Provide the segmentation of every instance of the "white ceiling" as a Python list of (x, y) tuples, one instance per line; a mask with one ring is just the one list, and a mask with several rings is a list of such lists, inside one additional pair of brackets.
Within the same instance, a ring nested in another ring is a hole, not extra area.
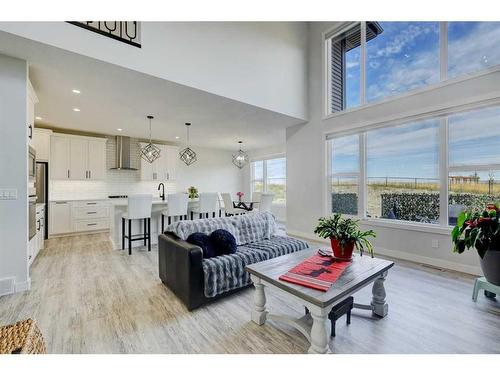
[[(285, 127), (303, 123), (302, 120), (260, 108), (120, 67), (6, 33), (0, 31), (0, 53), (25, 59), (30, 63), (30, 79), (40, 100), (35, 109), (36, 115), (43, 118), (35, 123), (61, 128), (108, 134), (118, 134), (143, 138), (148, 138), (148, 123), (145, 115), (151, 114), (155, 116), (153, 123), (153, 139), (185, 143), (186, 133), (184, 122), (191, 122), (190, 137), (192, 145), (236, 150), (238, 140), (242, 139), (245, 150), (285, 143)], [(72, 89), (80, 89), (81, 95), (72, 94)], [(82, 111), (73, 112), (75, 107)]]

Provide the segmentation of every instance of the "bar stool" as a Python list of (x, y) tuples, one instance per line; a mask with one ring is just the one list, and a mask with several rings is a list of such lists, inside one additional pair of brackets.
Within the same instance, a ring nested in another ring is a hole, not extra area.
[(162, 211), (161, 216), (161, 222), (162, 234), (164, 231), (164, 225), (165, 217), (168, 217), (168, 225), (172, 224), (171, 223), (171, 219), (179, 216), (180, 221), (184, 218), (187, 221), (188, 207), (188, 195), (185, 193), (178, 193), (174, 194), (167, 194), (167, 210)]
[[(148, 251), (151, 251), (151, 223), (152, 201), (152, 194), (139, 194), (135, 195), (128, 196), (128, 211), (122, 214), (122, 250), (125, 249), (125, 239), (128, 239), (128, 245), (129, 255), (132, 255), (132, 241), (143, 240), (144, 242), (144, 246), (148, 245)], [(143, 234), (133, 235), (132, 232), (132, 220), (143, 220)], [(125, 224), (128, 219), (128, 235), (125, 234)]]
[(198, 212), (200, 220), (205, 215), (207, 219), (212, 212), (212, 217), (216, 218), (216, 213), (218, 210), (218, 193), (199, 193), (199, 205), (191, 210), (191, 220), (193, 220), (193, 214)]

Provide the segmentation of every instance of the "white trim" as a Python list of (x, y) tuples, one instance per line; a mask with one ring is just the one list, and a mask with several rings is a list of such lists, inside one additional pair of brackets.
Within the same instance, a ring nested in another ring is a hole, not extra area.
[(262, 161), (272, 159), (282, 158), (286, 158), (286, 152), (278, 152), (280, 153), (268, 154), (264, 155), (266, 156), (250, 157), (250, 162)]
[(367, 218), (361, 220), (360, 224), (369, 226), (390, 228), (393, 229), (415, 231), (420, 232), (437, 234), (446, 235), (451, 235), (452, 227), (446, 226), (442, 226), (437, 224), (433, 224), (414, 222), (409, 221), (397, 220), (378, 218)]
[(443, 227), (447, 226), (449, 218), (449, 206), (448, 199), (449, 189), (448, 166), (449, 162), (448, 157), (448, 143), (449, 139), (448, 126), (448, 117), (440, 118), (439, 135), (439, 140), (440, 144), (439, 149), (439, 180), (440, 185), (439, 200), (439, 224)]
[(440, 82), (447, 80), (448, 60), (448, 22), (440, 22), (439, 25), (440, 30), (439, 33), (439, 37), (440, 57), (439, 61), (440, 67)]
[(366, 167), (367, 163), (366, 142), (366, 131), (359, 134), (359, 166), (358, 189), (358, 213), (357, 213), (360, 218), (365, 218), (366, 216), (368, 206), (367, 187), (367, 171)]
[[(368, 103), (362, 106), (354, 107), (338, 112), (332, 113), (322, 118), (322, 120), (327, 120), (333, 118), (340, 117), (355, 112), (363, 110), (383, 104), (386, 104), (398, 100), (407, 98), (413, 96), (422, 94), (426, 92), (433, 91), (439, 88), (451, 86), (460, 83), (478, 78), (484, 76), (500, 72), (500, 65), (497, 65), (478, 72), (466, 74), (462, 76), (457, 77), (433, 84), (425, 85), (427, 86), (421, 88), (412, 90), (398, 95), (387, 97), (378, 101)], [(474, 102), (474, 99), (469, 102)]]
[(31, 286), (31, 280), (29, 277), (27, 280), (20, 282), (16, 282), (14, 288), (16, 293), (25, 291), (30, 290)]
[[(446, 269), (474, 275), (482, 275), (481, 267), (454, 262), (448, 260), (423, 256), (408, 252), (391, 250), (380, 247), (375, 247), (375, 256), (379, 254), (398, 259), (405, 260)], [(319, 238), (315, 238), (312, 234), (300, 231), (287, 231), (287, 235), (298, 237), (303, 239), (320, 243), (329, 244), (328, 240)]]
[(360, 49), (360, 87), (360, 105), (363, 106), (366, 104), (366, 22), (361, 22)]

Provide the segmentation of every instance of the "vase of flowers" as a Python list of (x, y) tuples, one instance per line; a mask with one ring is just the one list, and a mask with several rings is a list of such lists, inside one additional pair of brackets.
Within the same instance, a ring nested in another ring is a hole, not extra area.
[(244, 193), (240, 191), (236, 193), (237, 196), (240, 203), (242, 200), (243, 195), (244, 197)]
[(198, 190), (198, 189), (193, 186), (192, 186), (187, 189), (189, 199), (194, 199), (199, 197)]
[(497, 204), (488, 204), (484, 210), (479, 210), (475, 209), (462, 212), (457, 219), (457, 225), (452, 229), (453, 251), (462, 254), (466, 249), (475, 248), (480, 258), (480, 262), (483, 273), (487, 281), (493, 284), (500, 285), (500, 206), (497, 202)]
[(377, 236), (373, 230), (364, 231), (360, 231), (359, 226), (359, 220), (355, 220), (350, 218), (342, 218), (341, 213), (337, 213), (332, 216), (327, 218), (323, 217), (319, 219), (319, 223), (313, 232), (324, 238), (329, 238), (335, 258), (346, 260), (351, 260), (354, 247), (359, 250), (362, 256), (364, 250), (367, 250), (373, 258), (373, 246), (367, 238)]

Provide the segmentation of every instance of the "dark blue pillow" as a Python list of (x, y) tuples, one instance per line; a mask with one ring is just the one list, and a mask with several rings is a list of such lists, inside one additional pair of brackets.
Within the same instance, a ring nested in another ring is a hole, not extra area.
[(218, 229), (210, 234), (210, 239), (217, 255), (221, 255), (232, 254), (236, 252), (236, 248), (237, 246), (235, 237), (231, 233), (227, 231), (222, 229)]
[(189, 235), (186, 241), (201, 248), (203, 252), (203, 256), (205, 259), (217, 256), (215, 249), (210, 238), (206, 233), (197, 232)]

